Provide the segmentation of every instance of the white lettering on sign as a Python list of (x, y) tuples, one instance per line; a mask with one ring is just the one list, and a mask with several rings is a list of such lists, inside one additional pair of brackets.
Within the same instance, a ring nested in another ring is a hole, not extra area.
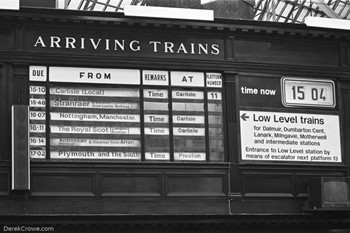
[(205, 153), (191, 152), (176, 152), (178, 153), (174, 153), (174, 160), (179, 161), (205, 161), (206, 159), (206, 155)]
[(277, 94), (277, 90), (275, 89), (259, 88), (260, 89), (248, 87), (244, 86), (243, 85), (240, 89), (241, 94), (248, 95), (254, 95), (271, 96), (275, 96)]
[(30, 66), (29, 69), (29, 81), (33, 81), (46, 82), (47, 80), (47, 67), (45, 66)]
[(140, 134), (140, 128), (134, 127), (120, 127), (116, 126), (112, 127), (108, 126), (102, 127), (104, 126), (73, 126), (55, 125), (51, 125), (50, 128), (51, 132), (54, 133), (76, 134), (111, 134), (115, 135), (120, 134), (124, 135), (127, 134), (136, 134), (134, 135)]
[(141, 153), (137, 152), (126, 152), (108, 151), (102, 152), (104, 151), (51, 151), (50, 154), (51, 159), (113, 159), (134, 160), (140, 160), (141, 158)]
[(50, 82), (58, 82), (81, 83), (106, 84), (135, 84), (140, 85), (140, 70), (122, 69), (107, 69), (89, 68), (67, 67), (49, 67), (49, 72)]
[(51, 100), (50, 103), (50, 107), (71, 108), (82, 108), (103, 109), (139, 109), (139, 104), (137, 103), (133, 103), (113, 102), (105, 102), (85, 101), (79, 101), (63, 100), (60, 99), (56, 100)]
[(173, 123), (191, 124), (204, 124), (205, 122), (204, 116), (186, 115), (173, 115)]
[(169, 135), (169, 128), (153, 127), (145, 127), (145, 134), (148, 135)]
[(170, 153), (168, 152), (146, 152), (145, 155), (145, 159), (148, 160), (170, 160)]
[(340, 139), (339, 115), (333, 115), (310, 114), (294, 113), (266, 112), (252, 111), (240, 111), (241, 142), (242, 160), (267, 161), (311, 162), (342, 162)]
[(173, 130), (173, 134), (176, 136), (205, 136), (205, 129), (203, 128), (196, 128), (178, 127), (174, 127)]
[(204, 73), (198, 72), (182, 72), (172, 71), (171, 74), (171, 85), (174, 86), (187, 86), (204, 87)]
[(169, 116), (167, 115), (144, 115), (144, 122), (147, 123), (168, 123), (169, 121)]
[(140, 116), (135, 114), (106, 114), (100, 113), (102, 114), (84, 113), (74, 113), (56, 112), (52, 112), (51, 114), (50, 112), (51, 120), (70, 121), (91, 121), (112, 122), (140, 122)]
[(153, 40), (148, 40), (128, 39), (130, 40), (112, 37), (108, 37), (92, 38), (86, 35), (80, 37), (72, 35), (68, 36), (46, 35), (48, 36), (37, 35), (36, 38), (32, 43), (33, 48), (44, 49), (62, 49), (67, 50), (71, 49), (76, 51), (90, 49), (88, 50), (107, 51), (113, 51), (117, 53), (131, 52), (139, 55), (139, 54), (149, 50), (156, 54), (176, 54), (185, 55), (214, 56), (221, 55), (220, 40), (204, 40), (200, 43), (191, 41), (189, 44), (190, 39), (186, 38), (185, 41), (176, 43), (171, 41)]
[(55, 88), (50, 88), (50, 94), (52, 95), (56, 95), (83, 96), (90, 96), (111, 97), (139, 97), (140, 95), (139, 91), (137, 90), (131, 89), (125, 90), (127, 89), (122, 89), (102, 88), (71, 88), (57, 87), (53, 87)]
[(169, 75), (167, 71), (157, 71), (147, 70), (143, 70), (142, 73), (142, 80), (144, 85), (152, 85), (161, 86), (165, 86), (169, 85)]
[(77, 138), (51, 138), (50, 141), (50, 145), (55, 146), (79, 146), (94, 147), (98, 146), (109, 147), (140, 147), (140, 141), (138, 140), (121, 139), (117, 140), (107, 139), (97, 139)]
[(144, 89), (144, 96), (145, 98), (162, 99), (167, 99), (168, 97), (168, 91), (166, 90), (149, 89), (148, 89)]
[(175, 99), (204, 99), (204, 93), (201, 91), (172, 91), (172, 98)]
[(206, 85), (207, 87), (220, 88), (222, 87), (222, 75), (219, 73), (207, 73), (206, 76)]

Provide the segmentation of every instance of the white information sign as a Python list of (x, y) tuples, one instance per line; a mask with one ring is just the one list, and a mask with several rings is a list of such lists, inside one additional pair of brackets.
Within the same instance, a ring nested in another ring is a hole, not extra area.
[(208, 100), (221, 100), (222, 98), (222, 93), (220, 92), (208, 92), (207, 95)]
[(44, 124), (30, 124), (30, 133), (45, 133), (46, 131), (46, 125)]
[(159, 115), (153, 114), (149, 115), (147, 114), (145, 115), (144, 116), (144, 122), (147, 123), (168, 123), (169, 121), (169, 116), (167, 115)]
[(171, 85), (173, 86), (177, 86), (194, 87), (192, 86), (199, 87), (204, 87), (204, 73), (200, 72), (182, 72), (172, 71), (171, 74)]
[(145, 127), (145, 134), (148, 135), (169, 135), (169, 128), (153, 127)]
[(29, 139), (30, 146), (45, 146), (46, 144), (46, 138), (44, 137), (30, 137), (30, 141)]
[(169, 85), (169, 75), (167, 71), (159, 71), (147, 70), (143, 70), (142, 72), (142, 76), (143, 84), (146, 85), (150, 85), (165, 86)]
[(50, 155), (51, 159), (115, 159), (136, 160), (140, 160), (141, 158), (141, 153), (137, 152), (119, 152), (115, 151), (111, 152), (87, 151), (51, 151)]
[(32, 107), (45, 107), (46, 105), (46, 99), (38, 98), (30, 98), (29, 102), (29, 106)]
[(242, 156), (242, 160), (267, 161), (309, 162), (342, 162), (340, 136), (339, 115), (333, 115), (310, 114), (296, 113), (267, 112), (253, 111), (240, 111), (241, 150)]
[(77, 134), (114, 134), (140, 134), (140, 128), (134, 127), (122, 127), (114, 126), (116, 127), (102, 126), (67, 126), (59, 125), (61, 126), (55, 125), (50, 125), (51, 133), (56, 133)]
[(44, 86), (30, 86), (29, 91), (30, 89), (30, 94), (32, 94), (45, 95), (46, 93), (46, 87)]
[(56, 112), (52, 112), (50, 113), (51, 117), (51, 120), (72, 121), (90, 121), (111, 122), (140, 122), (140, 116), (135, 114), (106, 114), (100, 113), (102, 114), (86, 113), (74, 113)]
[(201, 91), (172, 91), (172, 98), (175, 99), (204, 99), (204, 93)]
[(176, 136), (205, 136), (205, 128), (196, 128), (178, 127), (174, 127), (173, 130), (173, 134)]
[(46, 157), (46, 150), (30, 150), (30, 157), (34, 159), (45, 159)]
[(59, 99), (57, 100), (50, 100), (50, 107), (71, 108), (82, 108), (103, 109), (126, 109), (124, 110), (131, 109), (139, 109), (139, 105), (138, 103), (118, 102), (105, 102), (87, 101), (83, 101), (63, 100)]
[(170, 153), (168, 152), (146, 152), (145, 155), (145, 159), (148, 160), (170, 160)]
[(145, 98), (160, 99), (167, 99), (168, 97), (168, 91), (166, 90), (149, 89), (148, 89), (144, 89), (144, 96)]
[(139, 97), (140, 95), (139, 91), (134, 89), (128, 89), (130, 90), (123, 89), (101, 88), (80, 88), (52, 87), (54, 88), (50, 88), (50, 94), (53, 95), (74, 96), (82, 96), (103, 97)]
[(106, 84), (135, 84), (140, 85), (140, 70), (124, 69), (109, 69), (91, 68), (69, 67), (49, 67), (49, 76), (50, 82), (58, 82), (81, 83)]
[(140, 141), (138, 140), (121, 139), (117, 140), (107, 139), (97, 139), (77, 138), (51, 138), (50, 141), (50, 145), (53, 146), (73, 146), (96, 147), (100, 146), (107, 147), (140, 147)]
[(46, 66), (30, 66), (29, 69), (29, 80), (32, 81), (46, 82), (47, 80), (47, 70)]
[(174, 160), (179, 161), (205, 161), (206, 159), (206, 155), (205, 153), (189, 152), (176, 152), (178, 153), (174, 153)]
[(204, 116), (186, 115), (173, 115), (173, 123), (191, 124), (204, 124), (205, 122)]
[(30, 111), (30, 120), (45, 120), (46, 118), (46, 112), (42, 111)]
[(206, 76), (206, 85), (207, 87), (220, 88), (222, 87), (222, 75), (219, 73), (207, 73)]

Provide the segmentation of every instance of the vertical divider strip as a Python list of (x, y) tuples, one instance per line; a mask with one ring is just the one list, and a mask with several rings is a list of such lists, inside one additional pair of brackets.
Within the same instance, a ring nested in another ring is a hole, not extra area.
[(173, 115), (172, 98), (172, 92), (171, 77), (171, 73), (172, 72), (168, 71), (169, 80), (168, 89), (168, 108), (169, 114), (168, 112), (169, 118), (169, 135), (170, 145), (169, 143), (170, 149), (170, 161), (174, 161), (174, 153), (173, 130)]
[(45, 110), (46, 114), (46, 128), (45, 132), (46, 136), (46, 159), (50, 159), (50, 139), (51, 137), (50, 132), (51, 134), (50, 127), (50, 84), (49, 79), (50, 81), (49, 72), (50, 67), (47, 67), (47, 79), (45, 84), (46, 90), (46, 107), (45, 105), (46, 111)]
[(206, 75), (207, 73), (205, 71), (204, 76), (204, 87), (203, 92), (204, 98), (204, 111), (205, 129), (205, 138), (206, 162), (209, 162), (210, 160), (209, 151), (209, 142), (210, 144), (209, 137), (209, 121), (208, 98), (208, 90), (206, 86)]
[(144, 126), (145, 128), (144, 119), (144, 93), (143, 80), (142, 76), (143, 74), (143, 70), (140, 70), (140, 87), (139, 85), (140, 95), (139, 99), (140, 107), (139, 113), (140, 115), (140, 130), (141, 136), (140, 134), (141, 150), (141, 161), (145, 161), (145, 133)]

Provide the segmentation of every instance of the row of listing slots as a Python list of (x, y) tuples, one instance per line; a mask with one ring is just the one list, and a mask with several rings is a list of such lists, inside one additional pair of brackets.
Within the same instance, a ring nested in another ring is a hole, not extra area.
[(138, 87), (122, 88), (100, 87), (96, 85), (89, 86), (45, 85), (35, 83), (30, 85), (30, 96), (29, 101), (30, 111), (29, 115), (30, 123), (30, 154), (33, 159), (99, 159), (136, 160), (193, 161), (224, 161), (224, 153), (223, 122), (222, 107), (222, 88), (204, 89), (186, 89), (148, 88), (141, 91)]

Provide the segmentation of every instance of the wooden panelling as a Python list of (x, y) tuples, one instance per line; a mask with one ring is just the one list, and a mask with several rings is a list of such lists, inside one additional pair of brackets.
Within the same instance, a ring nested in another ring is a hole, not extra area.
[(350, 128), (350, 90), (347, 89), (343, 89), (341, 92), (342, 100), (342, 111), (344, 127), (346, 128)]
[[(60, 214), (93, 215), (100, 215), (104, 216), (108, 215), (115, 216), (115, 220), (119, 219), (116, 215), (124, 214), (131, 215), (142, 215), (151, 217), (157, 215), (182, 215), (193, 214), (198, 215), (202, 214), (215, 215), (215, 214), (222, 215), (229, 213), (228, 206), (228, 201), (223, 198), (221, 199), (203, 199), (195, 198), (184, 200), (184, 198), (179, 198), (175, 199), (171, 198), (164, 199), (156, 198), (106, 198), (102, 199), (90, 198), (49, 198), (42, 197), (38, 198), (30, 198), (27, 202), (26, 214), (31, 215), (37, 214), (40, 215)], [(0, 214), (2, 214), (5, 210), (0, 209)]]
[(14, 34), (13, 31), (14, 31), (12, 26), (10, 25), (0, 25), (0, 42), (1, 40), (0, 46), (0, 50), (10, 50), (14, 49), (15, 44), (13, 43), (15, 42), (13, 34)]
[(119, 164), (110, 164), (108, 168), (101, 165), (101, 167), (91, 167), (83, 163), (77, 167), (45, 168), (39, 164), (32, 164), (31, 191), (31, 196), (58, 196), (95, 197), (101, 200), (109, 198), (116, 198), (120, 199), (133, 197), (150, 198), (157, 200), (163, 199), (167, 196), (196, 197), (198, 196), (209, 197), (221, 197), (225, 199), (228, 194), (228, 169), (227, 165), (212, 165), (215, 167), (210, 168), (206, 166), (204, 167), (200, 165), (192, 168), (193, 165), (188, 164), (183, 167), (168, 165), (160, 165), (156, 167), (147, 165), (130, 167)]
[(295, 191), (297, 196), (300, 197), (307, 197), (308, 191), (308, 186), (309, 184), (311, 179), (319, 177), (344, 177), (346, 173), (342, 172), (338, 172), (330, 173), (323, 172), (325, 173), (304, 173), (296, 174), (296, 181), (295, 179), (296, 186)]
[(11, 125), (8, 120), (10, 115), (9, 113), (10, 111), (10, 107), (8, 107), (8, 92), (7, 71), (7, 67), (9, 67), (5, 65), (0, 63), (0, 110), (1, 108), (0, 115), (0, 160), (3, 159), (5, 160), (9, 158), (9, 154), (8, 149), (10, 147), (9, 142), (10, 134), (9, 136), (10, 129), (10, 125)]
[(225, 196), (225, 190), (226, 184), (225, 186), (226, 177), (223, 175), (215, 175), (193, 174), (177, 174), (167, 174), (166, 182), (167, 186), (167, 196)]
[(237, 151), (238, 145), (238, 138), (237, 119), (236, 98), (236, 87), (237, 83), (235, 83), (235, 81), (237, 76), (238, 75), (230, 73), (232, 74), (227, 73), (226, 75), (225, 73), (226, 81), (225, 85), (226, 87), (225, 91), (226, 97), (226, 103), (225, 107), (226, 119), (225, 127), (227, 128), (225, 136), (227, 139), (226, 147), (225, 149), (231, 153), (229, 153), (228, 161), (232, 162), (233, 163), (238, 163)]
[(235, 53), (234, 46), (234, 37), (229, 37), (225, 39), (225, 59), (227, 60), (231, 60), (235, 58), (235, 56), (234, 51)]
[(226, 86), (226, 91), (225, 89), (226, 94), (227, 114), (227, 119), (229, 124), (236, 124), (236, 108), (235, 110), (236, 102), (236, 98), (235, 93), (236, 93), (235, 89), (236, 85), (232, 80), (235, 76), (235, 75), (230, 74), (226, 74), (227, 78), (231, 78), (231, 81), (232, 82), (227, 82), (225, 86)]
[(24, 65), (15, 65), (14, 68), (15, 68), (14, 81), (14, 89), (13, 94), (14, 92), (14, 96), (13, 98), (15, 102), (13, 103), (17, 104), (28, 105), (29, 103), (29, 90), (28, 86), (29, 78), (28, 76), (29, 72), (29, 67)]
[(31, 196), (71, 196), (88, 197), (92, 197), (96, 195), (96, 180), (95, 173), (79, 173), (69, 172), (65, 173), (59, 172), (32, 172), (31, 177)]
[(341, 44), (340, 44), (339, 48), (339, 52), (340, 66), (343, 67), (347, 67), (349, 66), (349, 62), (347, 48), (347, 44), (343, 43)]
[(101, 186), (101, 197), (116, 196), (161, 196), (161, 173), (140, 173), (134, 172), (136, 173), (102, 173), (100, 177), (101, 181), (100, 180)]
[(244, 196), (249, 197), (249, 196), (254, 197), (293, 197), (293, 185), (292, 174), (278, 173), (280, 174), (274, 173), (243, 173), (243, 185), (244, 189), (243, 192)]
[(350, 48), (348, 45), (346, 49), (344, 48), (346, 50), (345, 53), (347, 53), (343, 56), (346, 56), (347, 66), (350, 66)]
[(9, 195), (10, 183), (10, 174), (7, 172), (0, 172), (0, 196), (5, 196)]
[(301, 198), (297, 199), (295, 198), (293, 199), (281, 198), (272, 198), (256, 199), (250, 198), (246, 200), (242, 201), (234, 201), (236, 200), (230, 202), (230, 209), (232, 214), (250, 214), (248, 213), (256, 214), (277, 213), (278, 215), (292, 213), (290, 214), (301, 213), (305, 205), (305, 200), (307, 199)]
[(260, 40), (256, 39), (250, 40), (241, 40), (237, 39), (235, 42), (236, 58), (240, 61), (242, 61), (272, 63), (295, 65), (309, 65), (331, 67), (335, 67), (339, 66), (339, 49), (336, 44), (318, 43), (314, 41), (293, 41), (285, 39), (277, 40)]

